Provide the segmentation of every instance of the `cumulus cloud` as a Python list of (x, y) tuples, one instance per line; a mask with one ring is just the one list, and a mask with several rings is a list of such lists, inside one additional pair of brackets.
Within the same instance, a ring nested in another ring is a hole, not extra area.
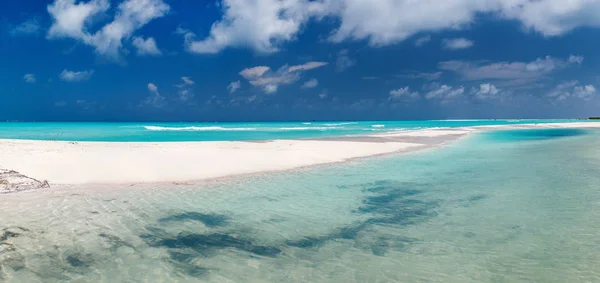
[(569, 59), (565, 60), (548, 56), (529, 62), (500, 62), (492, 63), (486, 62), (454, 61), (449, 61), (441, 62), (438, 67), (442, 70), (455, 72), (459, 74), (466, 80), (482, 80), (486, 79), (507, 80), (518, 80), (522, 82), (529, 82), (537, 79), (559, 69), (565, 68), (574, 64), (578, 64), (583, 60), (583, 56), (576, 56), (572, 55)]
[(553, 98), (557, 100), (565, 100), (570, 97), (574, 97), (586, 100), (589, 100), (595, 96), (597, 91), (594, 85), (582, 85), (576, 80), (572, 80), (559, 84), (552, 90), (548, 93), (548, 97)]
[(147, 88), (150, 93), (150, 94), (143, 102), (143, 104), (149, 105), (158, 108), (162, 107), (165, 105), (165, 101), (164, 97), (160, 94), (157, 86), (153, 83), (148, 83)]
[(476, 88), (473, 89), (476, 98), (481, 99), (497, 98), (497, 96), (500, 92), (500, 91), (495, 85), (488, 83), (484, 83), (486, 84), (480, 84), (478, 89)]
[(252, 86), (263, 88), (264, 92), (270, 94), (277, 92), (279, 85), (288, 85), (297, 82), (300, 78), (302, 72), (325, 66), (327, 62), (309, 62), (301, 65), (291, 66), (284, 66), (275, 71), (271, 71), (270, 67), (264, 66), (258, 66), (242, 70), (239, 74), (247, 80)]
[(9, 31), (10, 34), (14, 36), (25, 35), (33, 35), (37, 34), (41, 31), (41, 27), (39, 22), (35, 19), (30, 19), (16, 26), (12, 27)]
[(189, 77), (183, 76), (185, 77), (181, 77), (182, 83), (183, 84), (177, 85), (180, 88), (193, 85), (196, 83)]
[[(467, 27), (476, 20), (476, 16), (483, 13), (491, 14), (499, 19), (517, 20), (527, 29), (535, 31), (547, 36), (560, 35), (579, 27), (600, 27), (600, 1), (592, 0), (488, 0), (484, 1), (464, 0), (433, 0), (425, 1), (403, 0), (378, 0), (376, 6), (371, 1), (353, 0), (222, 0), (222, 18), (213, 24), (209, 35), (203, 39), (196, 39), (194, 33), (185, 32), (187, 46), (190, 51), (198, 53), (217, 53), (228, 47), (249, 48), (262, 53), (269, 53), (279, 51), (284, 43), (295, 40), (308, 21), (329, 18), (335, 19), (338, 24), (330, 33), (329, 40), (335, 42), (351, 40), (365, 40), (372, 46), (382, 46), (397, 43), (417, 34), (445, 30), (459, 30)], [(427, 43), (427, 36), (420, 41), (417, 45)]]
[(394, 101), (404, 100), (415, 99), (419, 98), (419, 93), (415, 91), (416, 92), (411, 92), (408, 85), (405, 87), (393, 90), (390, 91), (389, 96), (389, 100)]
[(349, 56), (347, 48), (339, 52), (337, 56), (336, 65), (336, 71), (341, 72), (345, 71), (347, 69), (352, 67), (356, 65), (356, 61), (351, 59)]
[(419, 38), (415, 41), (415, 46), (420, 47), (424, 45), (430, 41), (431, 40), (431, 36), (430, 35), (426, 35)]
[(318, 86), (318, 80), (313, 78), (314, 79), (311, 79), (305, 82), (302, 86), (302, 88), (314, 88)]
[[(323, 7), (322, 3), (314, 1), (300, 0), (222, 0), (222, 7), (223, 15), (221, 20), (213, 24), (209, 36), (201, 40), (189, 40), (186, 45), (191, 52), (214, 54), (228, 47), (247, 47), (261, 53), (271, 53), (279, 50), (281, 44), (295, 39), (302, 26)], [(188, 32), (188, 38), (193, 35)]]
[(430, 99), (435, 99), (446, 100), (456, 98), (460, 96), (465, 92), (465, 88), (462, 86), (455, 88), (451, 86), (445, 85), (440, 85), (436, 83), (424, 87), (431, 90), (425, 94), (425, 98)]
[(24, 80), (26, 83), (30, 83), (31, 84), (36, 83), (36, 76), (33, 74), (27, 74), (25, 75), (24, 76)]
[(65, 69), (59, 76), (61, 80), (69, 82), (79, 82), (88, 80), (93, 74), (95, 70), (77, 71), (72, 71)]
[(512, 0), (505, 4), (504, 17), (520, 20), (524, 26), (540, 33), (546, 36), (555, 36), (563, 34), (579, 27), (600, 27), (600, 20), (597, 16), (600, 12), (600, 1), (590, 0), (572, 0), (568, 1), (560, 0)]
[(192, 86), (196, 84), (195, 83), (190, 77), (184, 77), (181, 77), (182, 83), (175, 86), (180, 89), (179, 90), (178, 92), (180, 101), (185, 102), (189, 101), (189, 100), (195, 96), (192, 91)]
[(94, 22), (93, 19), (107, 12), (110, 8), (110, 4), (108, 0), (92, 0), (85, 2), (81, 2), (73, 0), (56, 0), (48, 6), (48, 11), (52, 19), (53, 23), (48, 32), (48, 38), (52, 39), (59, 38), (70, 38), (78, 40), (87, 45), (93, 46), (98, 54), (114, 59), (118, 59), (123, 45), (123, 40), (131, 37), (133, 33), (154, 19), (162, 17), (169, 12), (170, 7), (161, 0), (126, 0), (117, 7), (117, 11), (112, 21), (101, 28), (96, 32), (92, 33), (88, 30)]
[(584, 59), (584, 57), (583, 56), (575, 55), (570, 55), (568, 61), (571, 63), (583, 64), (582, 63)]
[(162, 53), (158, 48), (155, 39), (151, 37), (144, 39), (141, 37), (134, 37), (132, 42), (133, 46), (137, 48), (137, 54), (140, 56), (148, 56), (146, 55), (157, 56), (162, 55)]
[(227, 88), (230, 94), (231, 93), (235, 93), (240, 87), (241, 89), (241, 81), (238, 80), (230, 83)]
[(442, 44), (445, 49), (452, 50), (468, 49), (474, 45), (474, 42), (465, 38), (456, 38), (452, 39), (443, 39)]

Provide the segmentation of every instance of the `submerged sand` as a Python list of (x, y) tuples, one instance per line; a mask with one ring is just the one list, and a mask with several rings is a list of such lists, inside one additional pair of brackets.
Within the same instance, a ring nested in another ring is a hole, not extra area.
[[(0, 140), (0, 168), (17, 171), (20, 178), (27, 176), (37, 180), (46, 180), (51, 184), (90, 184), (176, 182), (210, 179), (236, 175), (286, 170), (317, 165), (341, 162), (353, 159), (391, 153), (411, 151), (438, 146), (455, 140), (473, 132), (495, 129), (546, 128), (600, 128), (600, 123), (583, 122), (548, 124), (500, 126), (484, 126), (450, 129), (430, 129), (389, 133), (369, 136), (333, 138), (314, 140), (279, 140), (260, 142), (167, 142), (163, 143), (113, 142), (76, 142), (13, 140)], [(10, 183), (15, 181), (9, 178), (4, 181)]]

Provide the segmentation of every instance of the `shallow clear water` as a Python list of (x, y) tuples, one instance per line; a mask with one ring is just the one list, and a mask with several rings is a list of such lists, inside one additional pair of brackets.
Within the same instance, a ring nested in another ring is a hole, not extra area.
[(372, 134), (393, 131), (399, 131), (429, 128), (447, 128), (488, 125), (505, 125), (586, 121), (585, 120), (440, 120), (434, 121), (369, 121), (351, 122), (347, 121), (327, 122), (282, 122), (260, 123), (153, 123), (149, 122), (139, 123), (0, 123), (0, 139), (58, 140), (78, 141), (137, 142), (207, 141), (256, 140), (289, 139), (329, 137)]
[(0, 281), (17, 282), (594, 282), (600, 281), (600, 182), (600, 133), (586, 130), (546, 129), (489, 132), (470, 137), (450, 146), (418, 153), (370, 159), (297, 171), (232, 179), (228, 182), (185, 186), (163, 185), (104, 188), (64, 188), (39, 192), (0, 196), (0, 267)]

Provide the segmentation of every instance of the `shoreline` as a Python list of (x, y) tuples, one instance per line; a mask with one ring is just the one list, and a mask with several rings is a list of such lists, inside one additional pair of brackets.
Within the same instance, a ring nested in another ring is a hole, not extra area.
[[(342, 163), (358, 159), (426, 150), (446, 145), (474, 133), (492, 130), (562, 128), (600, 128), (600, 123), (584, 122), (570, 123), (504, 125), (498, 126), (479, 126), (459, 128), (429, 129), (387, 133), (364, 136), (251, 142), (242, 141), (141, 143), (129, 142), (81, 142), (14, 140), (0, 140), (0, 172), (11, 172), (14, 176), (7, 178), (0, 174), (0, 180), (12, 184), (24, 178), (28, 180), (39, 180), (39, 187), (29, 184), (32, 190), (46, 188), (41, 183), (46, 180), (53, 186), (86, 185), (124, 185), (169, 183), (182, 185), (214, 180), (220, 180), (231, 177), (285, 171), (323, 165)], [(8, 185), (3, 191), (0, 181), (0, 194), (28, 190), (26, 185), (17, 186), (11, 190)]]

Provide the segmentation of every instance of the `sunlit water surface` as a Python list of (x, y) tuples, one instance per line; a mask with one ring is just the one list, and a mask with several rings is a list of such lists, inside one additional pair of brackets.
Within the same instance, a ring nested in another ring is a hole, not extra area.
[(340, 165), (323, 166), (305, 170), (231, 179), (225, 182), (196, 185), (162, 185), (102, 188), (57, 188), (46, 191), (0, 196), (0, 281), (11, 282), (600, 282), (600, 158), (599, 133), (585, 130), (551, 129), (490, 132), (467, 138), (448, 147), (403, 155), (362, 160)]

